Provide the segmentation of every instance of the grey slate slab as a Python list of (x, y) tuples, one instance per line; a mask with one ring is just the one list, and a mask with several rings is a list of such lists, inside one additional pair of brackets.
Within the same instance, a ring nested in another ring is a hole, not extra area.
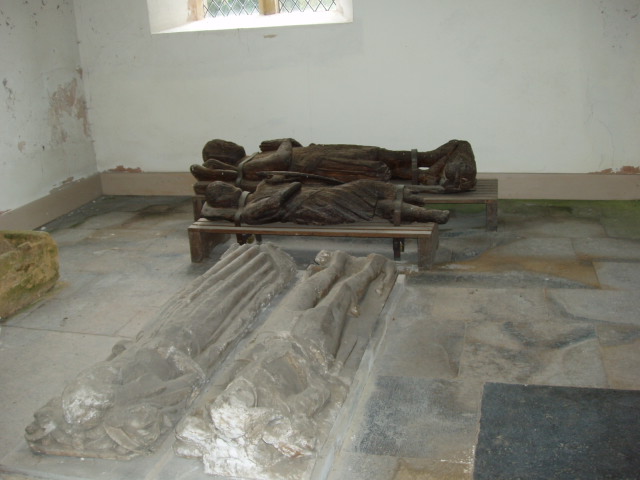
[(513, 257), (549, 257), (553, 258), (557, 257), (568, 258), (573, 258), (575, 254), (572, 243), (571, 238), (559, 238), (551, 237), (547, 238), (537, 237), (532, 237), (514, 241), (506, 245), (495, 248), (491, 252), (492, 256)]
[(428, 292), (407, 288), (400, 300), (392, 321), (388, 323), (384, 350), (380, 352), (376, 361), (376, 372), (381, 375), (394, 375), (430, 378), (455, 378), (458, 373), (460, 356), (463, 347), (465, 324), (462, 316), (453, 319), (432, 314), (432, 310), (439, 301), (441, 289), (432, 289)]
[(584, 238), (580, 239), (574, 239), (574, 246), (577, 256), (595, 259), (622, 260), (640, 260), (640, 240), (609, 238)]
[(461, 360), (460, 378), (465, 380), (480, 381), (495, 381), (517, 383), (540, 383), (554, 385), (597, 387), (608, 386), (595, 329), (592, 325), (579, 322), (559, 322), (552, 320), (535, 319), (497, 322), (478, 321), (469, 325), (466, 332), (465, 347)]
[(105, 336), (55, 332), (2, 325), (0, 329), (0, 363), (3, 367), (0, 371), (0, 402), (3, 412), (0, 423), (0, 464), (3, 457), (19, 445), (26, 447), (24, 436), (24, 429), (33, 419), (33, 413), (56, 395), (60, 395), (62, 388), (82, 370), (95, 363), (96, 359), (104, 359), (109, 355), (114, 344), (118, 339)]
[(477, 415), (480, 397), (479, 393), (460, 382), (403, 377), (381, 376), (376, 378), (375, 386), (365, 405), (354, 435), (350, 444), (345, 444), (344, 451), (374, 455), (381, 455), (435, 459), (459, 458), (463, 453), (472, 449), (475, 442)]
[(466, 287), (476, 287), (480, 285), (484, 288), (528, 288), (532, 287), (563, 288), (593, 288), (583, 283), (546, 274), (527, 271), (520, 271), (516, 270), (500, 272), (477, 272), (467, 269), (462, 264), (451, 264), (441, 267), (437, 270), (421, 272), (408, 278), (408, 285), (417, 286), (432, 285)]
[(602, 324), (597, 325), (597, 332), (601, 347), (601, 353), (607, 376), (609, 387), (623, 389), (638, 389), (640, 384), (640, 327), (635, 325), (617, 324)]
[(484, 390), (478, 442), (475, 459), (474, 480), (522, 479), (533, 480), (569, 480), (640, 479), (640, 391), (616, 390), (488, 383)]
[(640, 287), (640, 262), (594, 262), (594, 266), (601, 286), (605, 288), (627, 290), (638, 290)]
[(570, 290), (552, 290), (548, 292), (548, 298), (555, 303), (564, 315), (577, 319), (604, 322), (624, 323), (640, 325), (640, 297), (636, 291), (581, 290)]

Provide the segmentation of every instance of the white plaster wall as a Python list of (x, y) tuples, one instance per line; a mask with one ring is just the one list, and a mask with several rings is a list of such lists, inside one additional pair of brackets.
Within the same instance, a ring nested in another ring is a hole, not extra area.
[(291, 136), (304, 143), (350, 142), (396, 148), (432, 149), (451, 138), (469, 139), (474, 148), (481, 172), (590, 172), (640, 163), (640, 0), (406, 0), (398, 3), (379, 0), (354, 0), (353, 24), (150, 35), (145, 0), (75, 0), (81, 56), (88, 95), (98, 168), (101, 172), (120, 166), (158, 172), (184, 171), (198, 160), (203, 143), (212, 138), (234, 140), (253, 152), (262, 139)]
[(97, 172), (84, 93), (72, 0), (0, 0), (0, 56), (2, 68), (0, 75), (0, 192), (0, 212), (10, 210), (45, 196), (52, 190)]

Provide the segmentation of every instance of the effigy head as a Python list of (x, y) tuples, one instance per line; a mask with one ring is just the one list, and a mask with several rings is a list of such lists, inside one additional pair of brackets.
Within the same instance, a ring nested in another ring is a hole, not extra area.
[(104, 414), (114, 403), (116, 386), (119, 381), (119, 371), (104, 363), (95, 366), (79, 375), (76, 379), (65, 388), (62, 394), (61, 400), (64, 419), (68, 424), (90, 428), (99, 424)]
[(203, 161), (213, 158), (229, 163), (234, 164), (246, 156), (245, 149), (241, 146), (233, 142), (218, 139), (214, 139), (206, 143), (203, 149), (202, 154)]
[(457, 155), (454, 159), (450, 160), (445, 166), (443, 174), (444, 183), (445, 187), (451, 187), (462, 190), (468, 190), (473, 188), (476, 183), (476, 166), (474, 161), (462, 155)]

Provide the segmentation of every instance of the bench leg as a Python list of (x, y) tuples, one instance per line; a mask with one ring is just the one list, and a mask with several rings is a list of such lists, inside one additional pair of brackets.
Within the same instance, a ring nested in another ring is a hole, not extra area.
[(196, 196), (192, 198), (192, 204), (194, 219), (194, 221), (198, 221), (201, 216), (202, 206), (203, 208), (203, 203), (204, 203), (201, 197)]
[(437, 249), (439, 244), (438, 229), (436, 223), (430, 236), (420, 236), (417, 238), (418, 248), (418, 267), (420, 270), (433, 268), (432, 267), (435, 261)]
[(393, 242), (394, 260), (397, 261), (401, 260), (401, 254), (404, 250), (404, 239), (402, 238), (392, 238)]
[(490, 200), (486, 202), (486, 225), (487, 231), (497, 231), (498, 227), (498, 204), (497, 200)]
[(192, 226), (188, 228), (188, 232), (191, 258), (192, 263), (200, 263), (206, 258), (208, 258), (212, 249), (217, 245), (225, 242), (228, 238), (228, 234), (212, 233), (208, 232), (197, 227)]
[(200, 263), (207, 255), (208, 257), (208, 252), (205, 252), (205, 247), (206, 241), (205, 241), (203, 232), (199, 229), (189, 228), (188, 231), (189, 242), (191, 258), (191, 263)]

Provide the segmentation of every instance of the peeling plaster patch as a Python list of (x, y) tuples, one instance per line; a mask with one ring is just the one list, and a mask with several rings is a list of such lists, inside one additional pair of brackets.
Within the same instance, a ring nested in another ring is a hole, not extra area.
[(595, 174), (616, 174), (621, 175), (640, 174), (640, 167), (628, 166), (624, 166), (617, 169), (609, 168), (596, 172), (589, 172)]
[(49, 191), (50, 194), (55, 193), (62, 190), (66, 188), (69, 184), (74, 182), (74, 177), (68, 177), (68, 178), (61, 182), (60, 186), (55, 187)]
[(18, 148), (21, 153), (24, 153), (26, 146), (26, 142), (24, 141), (20, 141), (18, 144)]
[(115, 172), (136, 173), (142, 173), (142, 171), (140, 167), (133, 168), (125, 167), (121, 165), (120, 165), (116, 167), (117, 168), (107, 170), (110, 172)]
[(72, 117), (82, 121), (84, 136), (90, 136), (90, 126), (87, 111), (87, 106), (85, 98), (77, 93), (78, 87), (78, 82), (75, 78), (65, 85), (61, 85), (50, 97), (49, 101), (50, 107), (49, 112), (50, 124), (52, 131), (52, 144), (58, 145), (67, 141), (69, 135), (64, 126), (64, 122), (65, 118)]

